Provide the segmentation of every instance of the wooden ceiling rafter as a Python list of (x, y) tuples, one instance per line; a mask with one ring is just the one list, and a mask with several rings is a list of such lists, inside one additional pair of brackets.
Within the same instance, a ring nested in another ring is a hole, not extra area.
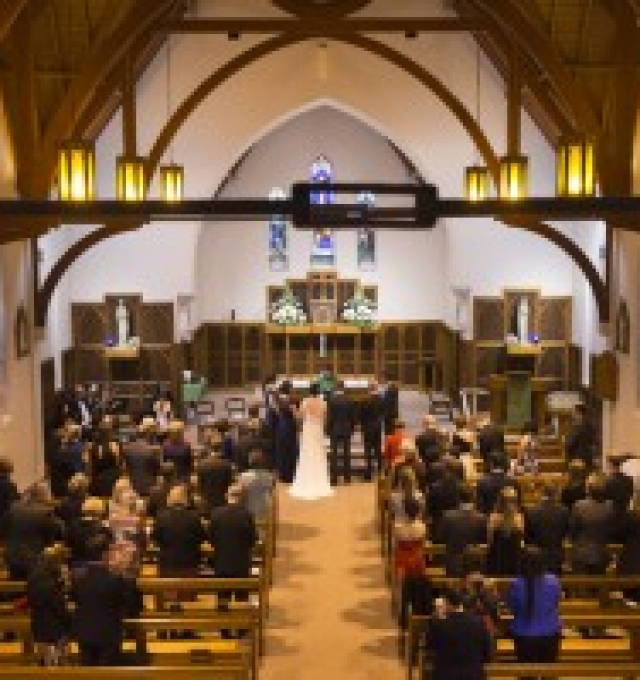
[(0, 8), (0, 42), (4, 41), (9, 34), (15, 23), (23, 11), (30, 4), (31, 0), (5, 0)]

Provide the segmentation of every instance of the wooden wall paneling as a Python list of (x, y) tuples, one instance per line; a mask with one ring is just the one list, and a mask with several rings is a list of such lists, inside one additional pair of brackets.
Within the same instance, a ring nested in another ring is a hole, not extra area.
[(338, 375), (342, 377), (356, 374), (356, 350), (359, 338), (357, 334), (341, 335), (336, 336), (336, 371)]
[(139, 306), (139, 336), (142, 344), (173, 344), (175, 335), (174, 326), (174, 305), (170, 302), (159, 302), (155, 303), (144, 303)]
[(572, 335), (572, 297), (563, 296), (561, 297), (544, 297), (539, 299), (536, 328), (541, 341), (557, 341), (570, 342)]
[(264, 346), (264, 324), (245, 324), (244, 329), (243, 343), (244, 365), (243, 371), (244, 373), (243, 380), (244, 384), (260, 384), (264, 378), (263, 362)]
[(76, 384), (77, 380), (76, 379), (77, 372), (76, 371), (76, 356), (77, 350), (74, 348), (70, 348), (63, 351), (62, 356), (62, 371), (63, 385), (68, 386)]
[(475, 385), (473, 366), (473, 359), (474, 355), (473, 346), (473, 341), (467, 340), (460, 340), (459, 357), (459, 381), (460, 387), (471, 387)]
[(420, 362), (421, 356), (421, 343), (422, 329), (420, 323), (409, 322), (403, 325), (403, 331), (401, 337), (401, 355), (400, 359), (401, 369), (401, 380), (404, 385), (414, 387), (419, 387), (421, 366)]
[(213, 323), (209, 325), (209, 344), (208, 348), (209, 356), (209, 381), (212, 387), (223, 388), (227, 386), (227, 362), (226, 349), (227, 341), (225, 324), (217, 323)]
[(72, 303), (71, 308), (72, 341), (74, 347), (85, 345), (103, 345), (109, 333), (109, 328), (107, 316), (107, 309), (103, 303)]
[(75, 382), (100, 382), (108, 380), (108, 374), (107, 367), (102, 348), (93, 349), (87, 348), (76, 348), (75, 355)]
[(376, 376), (380, 373), (377, 364), (377, 349), (376, 345), (377, 333), (370, 333), (364, 332), (360, 334), (359, 341), (360, 352), (359, 361), (359, 373), (363, 375), (369, 375)]
[(559, 386), (567, 388), (568, 382), (568, 356), (567, 347), (563, 344), (552, 345), (546, 344), (542, 348), (542, 352), (539, 359), (538, 368), (538, 375), (541, 377), (548, 377), (557, 379)]
[(584, 388), (584, 383), (582, 373), (582, 360), (583, 362), (582, 348), (576, 345), (569, 345), (568, 349), (569, 355), (569, 361), (568, 382), (567, 389), (574, 390), (578, 390)]
[(498, 368), (498, 359), (499, 355), (502, 350), (502, 343), (475, 343), (475, 357), (474, 362), (476, 374), (475, 377), (475, 382), (478, 387), (489, 388), (489, 380), (491, 375), (496, 373)]
[(475, 341), (480, 342), (504, 342), (505, 315), (503, 299), (495, 297), (473, 297), (473, 336)]

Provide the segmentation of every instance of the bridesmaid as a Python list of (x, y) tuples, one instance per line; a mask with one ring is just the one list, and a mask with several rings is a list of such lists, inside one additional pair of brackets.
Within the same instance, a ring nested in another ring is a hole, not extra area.
[(299, 454), (297, 407), (291, 397), (291, 383), (284, 382), (280, 388), (277, 399), (276, 449), (275, 453), (277, 470), (281, 481), (288, 484), (292, 483), (294, 476)]

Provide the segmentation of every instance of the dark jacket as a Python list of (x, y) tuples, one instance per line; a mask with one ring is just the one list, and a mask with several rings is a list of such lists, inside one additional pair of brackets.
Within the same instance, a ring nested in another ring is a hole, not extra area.
[(389, 384), (382, 394), (383, 410), (384, 418), (387, 422), (398, 418), (399, 414), (399, 388), (394, 384)]
[(545, 565), (548, 571), (557, 574), (561, 573), (564, 556), (563, 544), (568, 532), (570, 512), (566, 506), (550, 499), (543, 499), (533, 506), (525, 510), (525, 538), (526, 542), (541, 549), (545, 559)]
[(187, 481), (192, 471), (193, 461), (193, 453), (190, 445), (186, 442), (174, 442), (167, 441), (163, 446), (162, 454), (164, 462), (173, 462), (175, 469), (176, 480)]
[(614, 523), (615, 511), (610, 501), (597, 501), (591, 498), (577, 501), (573, 508), (570, 519), (569, 532), (573, 543), (572, 562), (577, 573), (586, 568), (591, 570), (604, 572), (609, 560), (607, 545), (614, 535), (615, 529)]
[(488, 631), (480, 617), (474, 614), (462, 611), (449, 613), (445, 618), (433, 618), (430, 629), (429, 636), (434, 655), (432, 675), (432, 680), (485, 680), (484, 664), (490, 661), (492, 646), (492, 642)]
[(634, 512), (627, 512), (620, 521), (616, 537), (623, 545), (622, 550), (617, 561), (617, 574), (622, 575), (640, 575), (640, 515)]
[(90, 543), (90, 541), (100, 535), (104, 535), (111, 539), (113, 533), (100, 519), (92, 517), (79, 517), (70, 522), (67, 529), (67, 535), (66, 542), (70, 552), (70, 561), (75, 564), (87, 562), (89, 558), (87, 551), (87, 547)]
[(129, 616), (136, 616), (141, 609), (141, 600), (140, 593), (134, 581), (113, 573), (104, 564), (92, 562), (77, 572), (72, 587), (72, 597), (76, 603), (74, 621), (75, 633), (79, 642), (83, 643), (108, 645), (121, 642), (123, 634), (123, 619)]
[(169, 575), (170, 570), (197, 570), (200, 565), (201, 557), (201, 545), (206, 538), (205, 532), (201, 521), (196, 511), (185, 506), (173, 506), (160, 511), (155, 521), (151, 537), (159, 548), (158, 561), (158, 567), (161, 575)]
[(256, 527), (253, 517), (249, 511), (241, 505), (233, 503), (213, 510), (209, 531), (209, 539), (214, 551), (212, 559), (212, 563), (216, 576), (225, 577), (249, 577), (251, 572), (252, 552), (258, 538)]
[(143, 439), (139, 439), (127, 444), (123, 447), (123, 455), (132, 486), (137, 494), (146, 497), (154, 484), (160, 469), (160, 450), (158, 446), (150, 443)]
[(445, 567), (447, 576), (464, 576), (463, 557), (465, 549), (469, 546), (477, 545), (485, 543), (487, 539), (487, 517), (476, 510), (459, 507), (445, 512), (440, 520), (436, 537), (437, 541), (445, 544)]
[(8, 517), (10, 508), (12, 504), (20, 498), (16, 485), (8, 476), (0, 476), (0, 541), (6, 540)]
[(443, 477), (432, 486), (428, 496), (428, 503), (429, 513), (435, 528), (437, 527), (442, 517), (447, 510), (452, 510), (458, 507), (460, 500), (461, 483), (453, 474), (446, 472)]
[(592, 467), (595, 450), (595, 434), (588, 419), (580, 419), (573, 424), (566, 436), (565, 441), (565, 456), (567, 460), (578, 459), (583, 460), (588, 467)]
[(31, 619), (31, 626), (34, 642), (53, 644), (69, 636), (71, 632), (71, 615), (66, 602), (63, 582), (60, 570), (43, 561), (39, 561), (31, 572), (27, 582), (27, 597)]
[(503, 488), (508, 487), (514, 488), (520, 499), (520, 490), (516, 481), (504, 472), (500, 472), (492, 471), (485, 475), (478, 481), (476, 489), (478, 510), (487, 515), (492, 512), (499, 496)]
[(64, 531), (62, 522), (55, 517), (52, 506), (43, 503), (26, 500), (20, 500), (13, 504), (9, 512), (6, 548), (6, 560), (13, 578), (26, 578), (28, 574), (35, 565), (44, 548), (51, 545), (62, 538)]
[(210, 510), (226, 504), (226, 494), (234, 479), (234, 468), (232, 463), (224, 458), (213, 455), (201, 461), (197, 467), (197, 473), (202, 500)]
[(605, 496), (612, 502), (617, 513), (621, 516), (628, 510), (634, 491), (634, 485), (632, 477), (620, 471), (611, 473), (607, 478), (605, 489)]
[(581, 481), (577, 482), (571, 482), (561, 490), (561, 501), (570, 511), (578, 500), (582, 500), (586, 498), (586, 486), (585, 481)]
[(362, 433), (371, 436), (377, 436), (381, 437), (384, 408), (382, 397), (378, 394), (369, 394), (364, 398), (360, 404), (359, 413), (359, 420)]
[(87, 496), (83, 493), (70, 493), (61, 499), (56, 509), (56, 514), (64, 523), (65, 527), (69, 526), (71, 522), (79, 518), (82, 513), (82, 506)]
[(356, 413), (353, 401), (346, 396), (344, 392), (338, 390), (329, 400), (327, 414), (327, 430), (330, 438), (351, 437), (356, 421)]
[(416, 436), (415, 442), (418, 452), (420, 458), (425, 465), (430, 465), (436, 462), (441, 457), (441, 445), (439, 436), (436, 430), (425, 430)]

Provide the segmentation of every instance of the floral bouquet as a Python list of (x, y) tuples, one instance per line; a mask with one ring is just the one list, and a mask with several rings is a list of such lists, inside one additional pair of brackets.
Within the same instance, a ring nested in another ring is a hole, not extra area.
[(364, 296), (362, 292), (358, 291), (354, 296), (345, 303), (342, 314), (342, 318), (345, 322), (360, 326), (370, 326), (374, 324), (375, 320), (376, 303)]
[(303, 310), (302, 306), (298, 299), (288, 290), (272, 305), (270, 316), (272, 322), (282, 325), (299, 325), (307, 322), (307, 317)]

